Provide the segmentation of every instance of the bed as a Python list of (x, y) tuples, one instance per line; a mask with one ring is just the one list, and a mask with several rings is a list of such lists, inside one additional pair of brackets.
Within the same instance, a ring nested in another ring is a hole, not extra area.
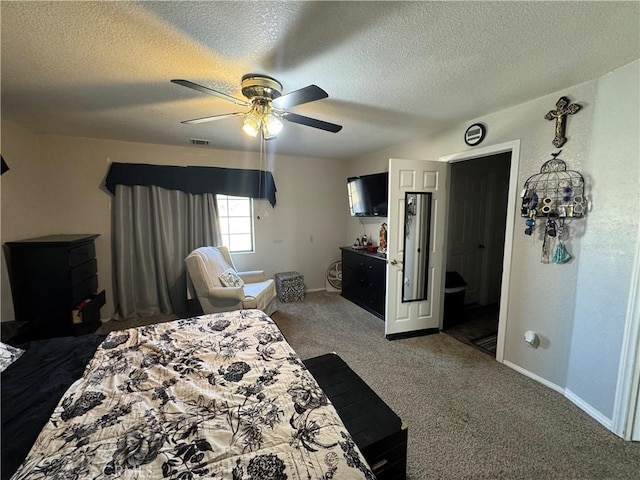
[[(73, 383), (58, 401), (28, 454), (11, 478), (18, 479), (61, 479), (162, 478), (175, 480), (216, 479), (246, 480), (323, 479), (375, 479), (373, 474), (333, 406), (270, 317), (257, 309), (207, 315), (115, 332), (104, 338), (89, 335), (96, 347), (81, 377)], [(12, 401), (12, 386), (4, 383), (32, 352), (30, 348), (2, 374), (3, 403)], [(5, 451), (3, 446), (3, 478), (5, 465)]]

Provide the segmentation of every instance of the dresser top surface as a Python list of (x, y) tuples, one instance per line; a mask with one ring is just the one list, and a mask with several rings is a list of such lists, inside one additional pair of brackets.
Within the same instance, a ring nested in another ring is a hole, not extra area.
[(40, 245), (38, 246), (47, 245), (70, 245), (87, 242), (97, 238), (100, 234), (54, 234), (56, 235), (51, 235), (27, 239), (17, 241), (7, 242), (7, 245)]
[(352, 253), (368, 257), (375, 258), (386, 261), (386, 254), (378, 252), (370, 252), (365, 249), (358, 249), (348, 246), (340, 247), (341, 250)]

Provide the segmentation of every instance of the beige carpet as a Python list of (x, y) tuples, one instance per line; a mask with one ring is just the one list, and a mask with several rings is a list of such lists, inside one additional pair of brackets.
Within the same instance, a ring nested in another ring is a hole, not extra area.
[[(389, 341), (384, 338), (384, 325), (382, 321), (334, 293), (316, 292), (307, 295), (303, 302), (285, 304), (272, 316), (290, 343), (303, 359), (334, 351), (342, 357), (404, 421), (409, 428), (408, 479), (575, 479), (640, 479), (640, 444), (621, 440), (556, 392), (498, 363), (489, 356), (444, 334)], [(124, 327), (126, 323), (110, 321), (103, 325), (103, 331)], [(126, 327), (135, 325), (136, 320), (131, 320)], [(153, 321), (171, 319), (156, 317)], [(137, 319), (143, 324), (150, 319)]]

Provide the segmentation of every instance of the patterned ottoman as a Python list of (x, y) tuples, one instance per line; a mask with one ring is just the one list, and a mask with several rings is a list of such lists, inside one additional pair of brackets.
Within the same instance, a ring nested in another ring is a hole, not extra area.
[(300, 301), (304, 299), (305, 288), (304, 283), (304, 277), (299, 273), (295, 271), (275, 273), (275, 281), (278, 300), (285, 303), (290, 302)]

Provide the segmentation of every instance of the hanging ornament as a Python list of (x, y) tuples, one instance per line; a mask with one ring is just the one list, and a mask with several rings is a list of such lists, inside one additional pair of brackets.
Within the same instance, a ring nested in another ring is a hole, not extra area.
[(543, 240), (541, 260), (542, 263), (550, 263), (551, 245), (551, 243), (552, 239), (545, 232)]
[(557, 233), (557, 225), (555, 219), (556, 217), (557, 219), (557, 214), (551, 213), (550, 213), (545, 223), (545, 233), (550, 237), (556, 237)]
[(571, 260), (572, 256), (567, 250), (565, 245), (563, 241), (559, 240), (554, 252), (553, 256), (552, 261), (557, 264), (562, 264), (566, 263)]
[(526, 228), (524, 232), (527, 235), (532, 236), (535, 225), (535, 219), (533, 218), (528, 218), (525, 222)]
[(552, 258), (552, 262), (556, 264), (562, 264), (566, 263), (571, 260), (572, 256), (568, 251), (562, 238), (565, 231), (565, 224), (564, 219), (560, 219), (558, 229), (558, 244), (557, 244)]

